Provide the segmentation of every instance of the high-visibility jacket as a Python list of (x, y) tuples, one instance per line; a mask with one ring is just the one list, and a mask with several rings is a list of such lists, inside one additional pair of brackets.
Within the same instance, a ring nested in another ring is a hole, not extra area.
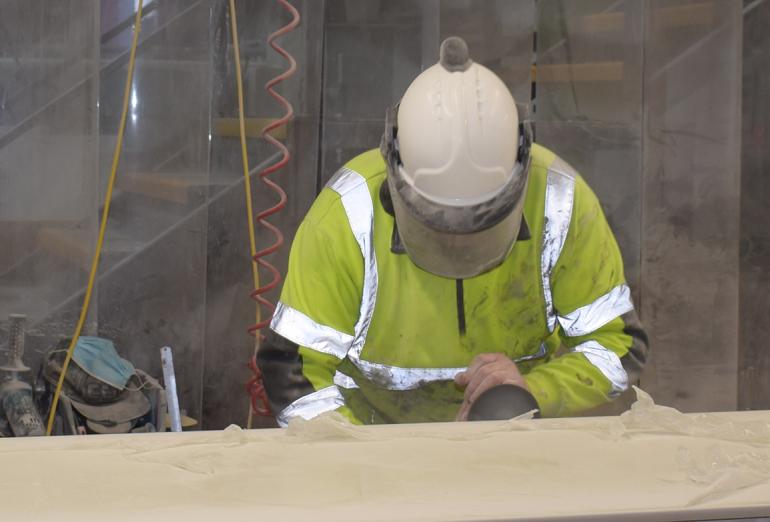
[(299, 228), (291, 249), (287, 278), (270, 327), (283, 338), (280, 350), (268, 347), (260, 358), (268, 391), (280, 425), (298, 416), (308, 419), (336, 409), (356, 423), (443, 421), (454, 419), (463, 400), (463, 391), (453, 381), (478, 353), (502, 352), (517, 363), (544, 416), (565, 416), (600, 405), (622, 393), (639, 374), (646, 358), (646, 338), (635, 316), (630, 291), (625, 281), (621, 254), (598, 201), (583, 179), (565, 162), (542, 146), (534, 145), (522, 230), (508, 257), (500, 266), (471, 279), (457, 280), (436, 276), (417, 267), (403, 251), (388, 199), (385, 164), (378, 150), (371, 150), (350, 161), (326, 184)]

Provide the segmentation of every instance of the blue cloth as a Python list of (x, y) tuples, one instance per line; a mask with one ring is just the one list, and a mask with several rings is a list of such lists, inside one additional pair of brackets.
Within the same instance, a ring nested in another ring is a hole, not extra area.
[(110, 340), (97, 337), (81, 336), (77, 342), (72, 358), (82, 369), (94, 377), (119, 389), (124, 389), (126, 384), (135, 371), (134, 366), (128, 361), (121, 358)]

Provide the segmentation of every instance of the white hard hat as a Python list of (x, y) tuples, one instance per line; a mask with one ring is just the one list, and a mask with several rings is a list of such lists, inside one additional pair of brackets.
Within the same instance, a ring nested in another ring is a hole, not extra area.
[(490, 70), (470, 60), (465, 41), (452, 36), (442, 43), (440, 62), (421, 73), (408, 88), (399, 105), (389, 112), (382, 147), (389, 171), (388, 183), (399, 233), (408, 254), (417, 265), (435, 274), (455, 278), (473, 277), (499, 264), (509, 252), (519, 232), (528, 176), (531, 136), (528, 126), (520, 123), (515, 101), (504, 83)]

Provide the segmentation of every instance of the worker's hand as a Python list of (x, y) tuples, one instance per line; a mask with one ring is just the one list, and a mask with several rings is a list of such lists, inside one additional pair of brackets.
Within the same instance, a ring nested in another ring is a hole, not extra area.
[(460, 373), (455, 377), (455, 381), (460, 387), (465, 387), (464, 401), (455, 420), (462, 421), (467, 420), (468, 414), (472, 405), (477, 398), (486, 391), (498, 385), (505, 384), (513, 384), (529, 390), (526, 382), (514, 362), (502, 353), (486, 353), (475, 357), (466, 371)]

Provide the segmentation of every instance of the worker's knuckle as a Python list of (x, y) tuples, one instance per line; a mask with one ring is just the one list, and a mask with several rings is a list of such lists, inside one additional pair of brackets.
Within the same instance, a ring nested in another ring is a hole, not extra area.
[(485, 377), (489, 375), (494, 371), (494, 367), (491, 365), (485, 365), (478, 369), (478, 374)]

